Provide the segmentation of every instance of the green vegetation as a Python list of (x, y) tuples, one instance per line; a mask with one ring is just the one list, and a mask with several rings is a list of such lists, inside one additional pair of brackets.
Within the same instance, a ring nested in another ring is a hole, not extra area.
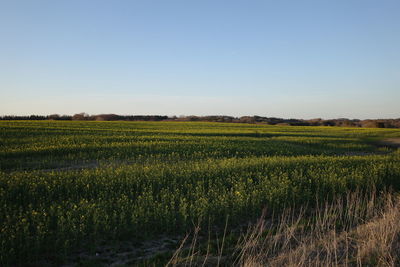
[(0, 265), (21, 264), (46, 258), (53, 262), (61, 261), (74, 248), (94, 249), (106, 240), (146, 240), (162, 234), (183, 234), (200, 219), (212, 225), (224, 227), (228, 214), (231, 227), (258, 217), (264, 207), (277, 210), (290, 206), (312, 203), (317, 198), (329, 199), (358, 189), (368, 191), (373, 188), (380, 190), (386, 187), (400, 188), (400, 152), (374, 146), (374, 142), (381, 139), (400, 137), (400, 129), (382, 129), (274, 126), (196, 122), (96, 122), (58, 121), (0, 121)]

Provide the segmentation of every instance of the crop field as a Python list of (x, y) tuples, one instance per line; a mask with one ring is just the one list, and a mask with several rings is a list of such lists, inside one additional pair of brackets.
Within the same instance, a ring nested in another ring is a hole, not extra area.
[(278, 212), (287, 207), (313, 203), (318, 199), (331, 199), (355, 190), (369, 191), (373, 189), (378, 191), (389, 187), (396, 191), (400, 189), (400, 152), (394, 148), (376, 146), (379, 140), (400, 138), (400, 129), (382, 129), (319, 127), (304, 127), (194, 122), (118, 122), (34, 121), (0, 121), (0, 265), (22, 265), (43, 260), (58, 264), (64, 261), (73, 252), (79, 250), (93, 250), (106, 243), (129, 241), (138, 243), (164, 236), (182, 236), (200, 221), (205, 224), (223, 228), (229, 217), (229, 227), (235, 227), (259, 217), (264, 208)]

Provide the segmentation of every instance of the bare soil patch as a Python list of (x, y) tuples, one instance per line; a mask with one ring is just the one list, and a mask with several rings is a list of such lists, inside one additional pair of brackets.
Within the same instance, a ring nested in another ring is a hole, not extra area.
[(385, 155), (390, 153), (393, 151), (377, 151), (373, 152), (355, 151), (350, 151), (342, 154), (339, 154), (339, 156), (364, 156), (381, 155)]
[(382, 146), (392, 148), (400, 148), (400, 138), (387, 138), (389, 139), (385, 139), (378, 142), (378, 146)]
[(45, 172), (60, 171), (76, 170), (89, 169), (93, 169), (98, 167), (98, 163), (96, 162), (90, 162), (88, 163), (82, 164), (78, 164), (62, 167), (58, 167), (45, 169), (41, 169), (39, 170)]
[(179, 244), (182, 237), (181, 236), (173, 237), (168, 237), (164, 236), (159, 238), (139, 243), (126, 241), (119, 242), (113, 245), (108, 245), (98, 246), (93, 252), (85, 251), (76, 252), (69, 256), (66, 264), (62, 266), (67, 267), (92, 264), (89, 266), (133, 266), (138, 262), (153, 257), (158, 254), (169, 252), (173, 252)]

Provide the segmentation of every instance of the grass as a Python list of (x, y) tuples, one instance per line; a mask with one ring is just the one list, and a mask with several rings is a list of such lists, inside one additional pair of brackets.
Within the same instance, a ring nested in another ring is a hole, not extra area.
[[(200, 248), (198, 233), (200, 229), (196, 228), (192, 236), (186, 236), (181, 245), (174, 253), (167, 265), (172, 266), (311, 266), (398, 266), (400, 262), (400, 227), (398, 223), (400, 216), (400, 199), (398, 193), (372, 191), (368, 193), (355, 192), (334, 200), (321, 203), (315, 208), (304, 206), (295, 209), (291, 208), (286, 209), (275, 217), (269, 217), (266, 210), (257, 222), (248, 226), (247, 230), (233, 233), (240, 238), (237, 239), (234, 252), (223, 254), (224, 239), (222, 239), (221, 250), (216, 250), (213, 254)], [(184, 244), (189, 243), (186, 250)], [(213, 241), (207, 240), (207, 245)]]
[[(129, 241), (137, 247), (164, 236), (177, 237), (182, 236), (200, 221), (201, 237), (208, 226), (219, 230), (218, 241), (213, 242), (215, 249), (223, 254), (230, 253), (235, 237), (231, 230), (258, 218), (265, 207), (275, 214), (281, 214), (290, 207), (297, 208), (306, 205), (315, 210), (317, 201), (333, 201), (357, 190), (366, 194), (372, 190), (384, 190), (390, 186), (395, 193), (400, 187), (399, 150), (375, 147), (374, 141), (400, 137), (400, 129), (379, 129), (273, 126), (241, 124), (174, 122), (112, 122), (0, 121), (0, 265), (24, 265), (28, 262), (46, 261), (52, 263), (68, 262), (76, 251), (94, 251), (105, 244), (119, 244)], [(170, 255), (159, 255), (158, 263), (165, 259), (167, 263)], [(147, 257), (143, 264), (153, 264)], [(226, 235), (223, 234), (227, 219)], [(136, 265), (141, 262), (131, 259)]]

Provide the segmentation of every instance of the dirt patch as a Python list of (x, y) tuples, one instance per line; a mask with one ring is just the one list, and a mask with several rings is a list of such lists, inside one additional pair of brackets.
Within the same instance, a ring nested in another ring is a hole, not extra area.
[(400, 138), (387, 138), (389, 139), (385, 139), (378, 142), (377, 145), (379, 146), (393, 148), (400, 148)]
[(385, 155), (390, 153), (393, 151), (377, 151), (373, 152), (355, 151), (349, 151), (338, 155), (341, 156), (364, 156), (381, 155)]
[(89, 169), (93, 169), (98, 167), (98, 163), (96, 162), (88, 162), (90, 163), (81, 164), (77, 164), (63, 167), (59, 167), (44, 169), (39, 169), (39, 170), (44, 172), (61, 171), (76, 170)]
[(397, 149), (400, 148), (400, 138), (387, 138), (389, 139), (385, 139), (373, 142), (370, 142), (370, 144), (375, 146), (381, 149), (377, 149), (374, 151), (350, 151), (339, 154), (336, 155), (339, 156), (364, 156), (381, 155), (385, 155), (389, 154), (393, 152)]
[(69, 267), (80, 265), (103, 266), (132, 266), (141, 261), (153, 257), (158, 254), (169, 252), (173, 253), (180, 242), (181, 236), (175, 237), (162, 237), (158, 239), (147, 241), (140, 243), (125, 241), (118, 242), (113, 245), (108, 245), (98, 246), (93, 252), (84, 251), (72, 253), (68, 258), (67, 263), (62, 266)]

